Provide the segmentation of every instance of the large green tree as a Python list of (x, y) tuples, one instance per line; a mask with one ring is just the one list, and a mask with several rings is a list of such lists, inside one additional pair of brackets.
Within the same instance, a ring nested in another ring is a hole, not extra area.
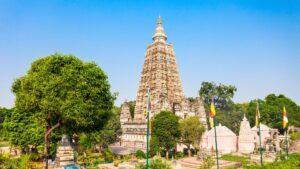
[[(8, 123), (8, 128), (13, 130), (14, 124), (18, 128), (23, 127), (32, 129), (36, 127), (38, 131), (32, 131), (30, 135), (34, 134), (41, 135), (40, 127), (43, 128), (44, 141), (40, 141), (45, 144), (44, 149), (45, 158), (48, 158), (51, 135), (54, 131), (59, 130), (65, 133), (70, 134), (84, 132), (91, 132), (102, 129), (111, 116), (113, 106), (114, 96), (110, 91), (110, 86), (108, 82), (107, 77), (100, 67), (91, 62), (84, 62), (71, 55), (64, 55), (56, 53), (47, 57), (40, 58), (33, 62), (27, 74), (17, 79), (12, 86), (12, 90), (16, 97), (15, 104), (15, 110), (11, 116), (18, 116), (12, 119), (15, 121)], [(21, 130), (14, 132), (22, 134), (28, 131)], [(46, 162), (46, 169), (48, 164)]]
[(289, 124), (290, 125), (300, 126), (300, 106), (298, 105), (289, 98), (282, 94), (280, 94), (277, 96), (274, 94), (270, 94), (263, 100), (259, 99), (250, 101), (249, 106), (247, 110), (251, 125), (255, 125), (255, 115), (257, 103), (259, 104), (261, 118), (261, 122), (271, 127), (277, 128), (281, 131), (283, 131), (282, 128), (282, 114), (283, 108), (285, 105), (288, 114)]
[(153, 133), (156, 137), (159, 143), (160, 147), (161, 147), (166, 150), (166, 156), (168, 159), (168, 154), (169, 150), (173, 148), (176, 144), (181, 136), (179, 126), (179, 117), (178, 117), (173, 113), (169, 111), (161, 111), (159, 114), (155, 115), (153, 122), (153, 130), (152, 135)]
[(231, 85), (219, 84), (217, 84), (213, 82), (202, 82), (199, 92), (200, 97), (204, 100), (205, 104), (208, 105), (212, 102), (210, 101), (214, 101), (216, 108), (225, 109), (226, 109), (230, 108), (233, 104), (232, 98), (237, 90), (235, 86)]
[(188, 150), (189, 158), (191, 155), (191, 145), (195, 146), (193, 147), (198, 147), (198, 145), (199, 145), (203, 134), (205, 130), (204, 126), (200, 123), (199, 118), (200, 117), (194, 116), (184, 119), (180, 120), (181, 139), (181, 141), (183, 144), (187, 146)]

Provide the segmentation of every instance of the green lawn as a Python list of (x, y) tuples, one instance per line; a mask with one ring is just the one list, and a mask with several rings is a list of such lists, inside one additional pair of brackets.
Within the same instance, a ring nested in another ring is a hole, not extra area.
[(245, 157), (230, 155), (224, 155), (220, 158), (223, 160), (238, 162), (241, 162), (243, 166), (243, 168), (248, 169), (300, 169), (300, 153), (294, 153), (289, 155), (289, 159), (288, 160), (284, 160), (285, 159), (283, 158), (280, 158), (283, 159), (283, 160), (279, 160), (275, 162), (266, 164), (262, 167), (260, 165), (252, 163), (251, 162), (249, 158)]
[(0, 141), (0, 147), (4, 147), (9, 146), (9, 142), (5, 141)]
[(250, 159), (247, 157), (242, 156), (238, 156), (227, 154), (225, 155), (224, 155), (219, 159), (223, 160), (236, 162), (240, 162), (242, 165), (243, 166), (248, 166), (246, 165), (250, 164)]

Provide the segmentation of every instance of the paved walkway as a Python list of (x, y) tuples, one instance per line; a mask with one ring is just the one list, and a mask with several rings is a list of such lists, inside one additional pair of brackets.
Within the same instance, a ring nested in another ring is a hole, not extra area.
[[(186, 157), (188, 158), (184, 158), (177, 161), (175, 165), (174, 163), (174, 169), (198, 169), (201, 165), (202, 164), (200, 160), (199, 160), (195, 157)], [(241, 166), (241, 164), (236, 162), (227, 161), (223, 160), (219, 160), (219, 164), (220, 168), (234, 167), (237, 168)], [(216, 168), (216, 167), (217, 166), (213, 167)]]

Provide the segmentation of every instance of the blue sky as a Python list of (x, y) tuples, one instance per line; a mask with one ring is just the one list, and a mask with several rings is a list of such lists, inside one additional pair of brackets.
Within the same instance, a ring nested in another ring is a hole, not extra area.
[(121, 1), (103, 0), (99, 1), (57, 0), (47, 1), (31, 0), (0, 0), (0, 106), (13, 107), (14, 97), (10, 90), (13, 80), (25, 74), (35, 59), (57, 52), (68, 54), (73, 54), (85, 61), (94, 61), (108, 74), (113, 92), (119, 92), (119, 97), (116, 102), (117, 106), (126, 99), (131, 100), (135, 98), (147, 44), (151, 44), (157, 16), (161, 14), (169, 44), (173, 42), (184, 91), (186, 96), (196, 96), (202, 81), (214, 81), (218, 83), (232, 84), (236, 86), (238, 90), (234, 98), (236, 102), (244, 102), (257, 98), (263, 98), (270, 93), (283, 93), (300, 104), (300, 1), (264, 1), (260, 0), (242, 1), (150, 1)]

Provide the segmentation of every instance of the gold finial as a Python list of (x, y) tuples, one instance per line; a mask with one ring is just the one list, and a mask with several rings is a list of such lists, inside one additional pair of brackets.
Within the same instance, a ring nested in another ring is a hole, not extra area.
[(157, 20), (157, 24), (162, 24), (162, 20), (160, 14)]

